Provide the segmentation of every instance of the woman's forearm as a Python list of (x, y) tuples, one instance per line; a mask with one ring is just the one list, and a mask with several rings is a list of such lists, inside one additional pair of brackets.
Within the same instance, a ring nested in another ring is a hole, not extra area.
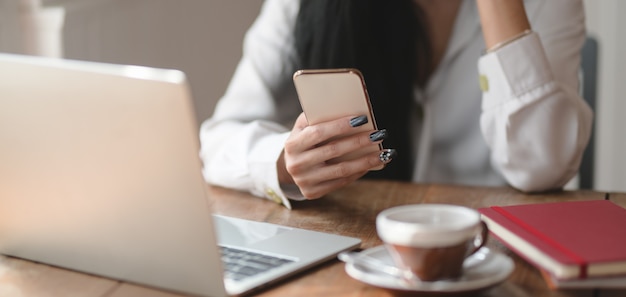
[(526, 30), (530, 29), (530, 25), (524, 9), (524, 5), (523, 0), (475, 0), (477, 1), (485, 43), (488, 50), (496, 46), (513, 38)]

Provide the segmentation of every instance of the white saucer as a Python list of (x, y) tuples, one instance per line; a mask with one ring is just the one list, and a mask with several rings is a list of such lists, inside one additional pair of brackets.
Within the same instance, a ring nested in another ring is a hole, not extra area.
[[(394, 276), (350, 262), (345, 264), (345, 269), (348, 275), (355, 279), (374, 286), (393, 290), (426, 292), (437, 293), (456, 293), (470, 291), (476, 291), (493, 286), (507, 279), (514, 268), (514, 262), (507, 256), (484, 247), (476, 253), (466, 259), (464, 266), (465, 268), (463, 274), (459, 279), (430, 282), (409, 283), (398, 277)], [(394, 265), (390, 256), (385, 247), (381, 245), (361, 252), (362, 255), (377, 259), (389, 265)]]

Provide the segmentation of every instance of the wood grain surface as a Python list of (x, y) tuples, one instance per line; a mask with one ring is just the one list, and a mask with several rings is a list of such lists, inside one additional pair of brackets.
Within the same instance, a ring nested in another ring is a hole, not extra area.
[[(376, 233), (375, 224), (376, 215), (386, 208), (406, 204), (433, 203), (455, 204), (476, 208), (497, 205), (506, 205), (578, 200), (605, 199), (606, 193), (589, 191), (564, 191), (536, 194), (526, 194), (507, 187), (477, 187), (404, 183), (388, 181), (360, 181), (318, 200), (293, 202), (293, 211), (271, 201), (252, 196), (247, 193), (216, 187), (209, 187), (209, 201), (213, 211), (219, 214), (360, 238), (362, 242), (361, 249), (367, 249), (382, 244)], [(140, 297), (147, 296), (166, 297), (185, 296), (178, 294), (85, 274), (5, 256), (0, 256), (0, 296), (14, 297), (31, 296), (75, 296)], [(331, 260), (252, 295), (270, 296), (393, 296), (399, 293), (371, 286), (353, 279), (345, 273), (343, 262)], [(570, 296), (582, 297), (589, 296), (626, 296), (626, 291), (584, 290), (550, 290), (534, 267), (510, 251), (495, 239), (489, 239), (489, 246), (493, 249), (504, 253), (512, 258), (516, 266), (514, 271), (507, 281), (487, 291), (481, 292), (480, 296), (511, 296), (515, 297)], [(626, 194), (611, 194), (622, 206), (626, 205)]]

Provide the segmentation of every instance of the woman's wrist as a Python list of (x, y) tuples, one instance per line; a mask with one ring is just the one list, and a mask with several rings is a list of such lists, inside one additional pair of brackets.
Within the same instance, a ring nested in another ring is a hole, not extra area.
[(488, 53), (496, 51), (501, 48), (507, 45), (532, 33), (532, 30), (528, 29), (508, 39), (496, 44), (493, 46), (489, 48), (487, 48), (485, 52)]
[(476, 0), (478, 7), (486, 48), (493, 51), (495, 47), (500, 47), (505, 43), (523, 36), (531, 28), (524, 8), (523, 0)]

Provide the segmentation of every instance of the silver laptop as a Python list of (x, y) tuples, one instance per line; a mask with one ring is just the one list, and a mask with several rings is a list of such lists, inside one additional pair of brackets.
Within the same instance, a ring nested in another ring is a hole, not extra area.
[[(239, 295), (335, 257), (338, 252), (358, 247), (359, 239), (213, 215), (208, 204), (206, 186), (201, 174), (197, 125), (185, 76), (181, 71), (0, 54), (0, 253), (112, 278), (200, 296)], [(233, 260), (221, 261), (233, 254), (253, 261)]]

